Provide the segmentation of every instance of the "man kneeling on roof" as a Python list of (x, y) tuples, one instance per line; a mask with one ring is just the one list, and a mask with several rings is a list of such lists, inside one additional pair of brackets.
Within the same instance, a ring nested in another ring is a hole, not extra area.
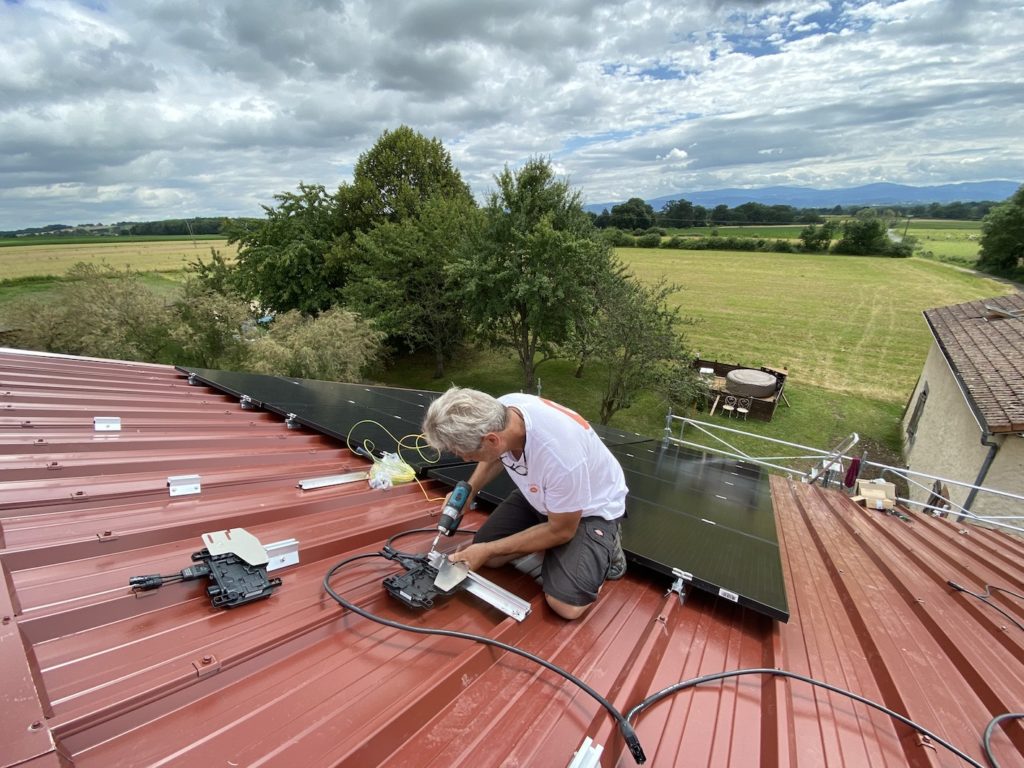
[(621, 545), (620, 522), (624, 515), (627, 490), (621, 466), (586, 421), (572, 410), (533, 395), (511, 394), (496, 398), (476, 390), (453, 387), (430, 405), (423, 424), (424, 435), (432, 446), (478, 463), (469, 479), (473, 497), (504, 469), (516, 486), (476, 533), (472, 544), (449, 555), (452, 562), (465, 562), (473, 572), (484, 565), (496, 567), (530, 553), (543, 552), (542, 583), (548, 605), (562, 618), (577, 619), (596, 599), (604, 580), (621, 578), (627, 566)]

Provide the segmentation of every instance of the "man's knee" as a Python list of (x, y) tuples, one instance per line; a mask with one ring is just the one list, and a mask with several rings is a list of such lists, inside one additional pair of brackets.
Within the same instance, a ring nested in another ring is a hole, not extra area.
[(567, 620), (575, 620), (584, 614), (592, 604), (581, 606), (575, 606), (560, 600), (548, 594), (544, 594), (548, 604), (559, 616)]

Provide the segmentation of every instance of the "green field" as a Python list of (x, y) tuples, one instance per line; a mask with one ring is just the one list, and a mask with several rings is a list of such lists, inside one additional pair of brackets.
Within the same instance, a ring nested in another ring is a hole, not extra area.
[(220, 238), (195, 241), (189, 238), (162, 238), (158, 240), (128, 240), (110, 237), (109, 242), (61, 243), (56, 244), (41, 242), (26, 246), (21, 238), (16, 244), (0, 249), (0, 284), (18, 279), (42, 276), (62, 276), (77, 262), (103, 263), (118, 269), (128, 266), (137, 271), (150, 272), (179, 272), (197, 258), (208, 260), (211, 248), (216, 248), (227, 256), (234, 256), (237, 246), (228, 246), (226, 239)]
[(732, 226), (718, 225), (720, 226), (666, 230), (672, 235), (699, 238), (711, 236), (713, 232), (722, 237), (726, 236), (771, 239), (791, 239), (796, 240), (806, 225), (764, 225)]
[[(663, 275), (683, 288), (674, 301), (699, 323), (687, 329), (691, 348), (705, 358), (757, 367), (763, 365), (789, 369), (787, 389), (790, 407), (781, 406), (771, 423), (748, 421), (742, 426), (752, 432), (826, 448), (856, 430), (874, 457), (898, 461), (900, 419), (932, 341), (921, 314), (923, 309), (1013, 292), (1012, 286), (927, 259), (893, 259), (843, 256), (626, 248), (617, 251), (641, 279), (654, 280)], [(0, 308), (19, 296), (52, 296), (61, 274), (76, 261), (100, 261), (141, 271), (150, 287), (169, 297), (177, 289), (184, 264), (198, 257), (207, 258), (211, 246), (226, 250), (224, 241), (155, 242), (23, 247), (0, 250)], [(443, 380), (432, 380), (433, 361), (425, 357), (404, 358), (372, 374), (374, 380), (395, 385), (438, 390), (454, 382), (498, 393), (522, 388), (521, 372), (509, 354), (470, 349), (449, 367)], [(601, 391), (600, 368), (589, 365), (582, 379), (575, 379), (572, 361), (551, 361), (538, 369), (544, 394), (572, 406), (593, 420), (597, 415)], [(652, 395), (613, 417), (612, 426), (658, 436), (664, 424), (666, 405)], [(716, 423), (737, 426), (718, 415)]]
[(974, 221), (911, 220), (908, 227), (904, 224), (903, 228), (896, 228), (900, 233), (904, 231), (918, 240), (917, 246), (922, 255), (930, 258), (963, 266), (973, 267), (977, 260), (980, 246), (981, 222)]
[[(1014, 292), (1005, 284), (923, 259), (895, 259), (818, 255), (624, 248), (617, 252), (642, 279), (654, 280), (663, 275), (683, 288), (675, 301), (699, 323), (687, 329), (692, 348), (704, 358), (756, 367), (764, 365), (789, 369), (787, 389), (790, 407), (780, 406), (772, 423), (745, 421), (744, 430), (817, 447), (830, 447), (855, 430), (873, 456), (898, 461), (900, 420), (932, 341), (921, 313), (923, 309)], [(430, 379), (430, 360), (405, 360), (379, 375), (383, 382), (433, 390), (453, 382), (494, 392), (519, 390), (522, 376), (511, 360), (486, 351), (452, 365), (441, 382)], [(589, 418), (596, 418), (600, 394), (600, 371), (590, 367), (582, 380), (573, 379), (571, 363), (559, 361), (538, 368), (544, 394), (572, 405)], [(652, 396), (613, 417), (612, 426), (652, 435), (661, 433), (667, 408)], [(723, 425), (737, 425), (717, 415), (712, 420)]]

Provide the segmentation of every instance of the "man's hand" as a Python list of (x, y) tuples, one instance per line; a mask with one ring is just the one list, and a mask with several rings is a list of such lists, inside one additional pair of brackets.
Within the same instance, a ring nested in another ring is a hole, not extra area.
[(484, 566), (491, 557), (490, 549), (487, 543), (476, 543), (456, 551), (449, 555), (449, 560), (454, 563), (461, 562), (466, 563), (470, 570), (475, 572), (480, 568)]

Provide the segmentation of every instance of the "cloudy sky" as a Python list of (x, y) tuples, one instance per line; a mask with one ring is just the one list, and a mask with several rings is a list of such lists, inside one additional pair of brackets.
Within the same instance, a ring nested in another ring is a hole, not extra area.
[(383, 130), (405, 124), (444, 143), (467, 182), (482, 199), (505, 163), (515, 167), (532, 155), (547, 155), (590, 203), (732, 186), (794, 185), (839, 188), (880, 181), (920, 184), (1024, 178), (1024, 3), (1016, 0), (734, 0), (164, 0), (1, 0), (0, 29), (0, 228), (209, 215), (262, 215), (259, 205), (302, 181), (336, 188)]

